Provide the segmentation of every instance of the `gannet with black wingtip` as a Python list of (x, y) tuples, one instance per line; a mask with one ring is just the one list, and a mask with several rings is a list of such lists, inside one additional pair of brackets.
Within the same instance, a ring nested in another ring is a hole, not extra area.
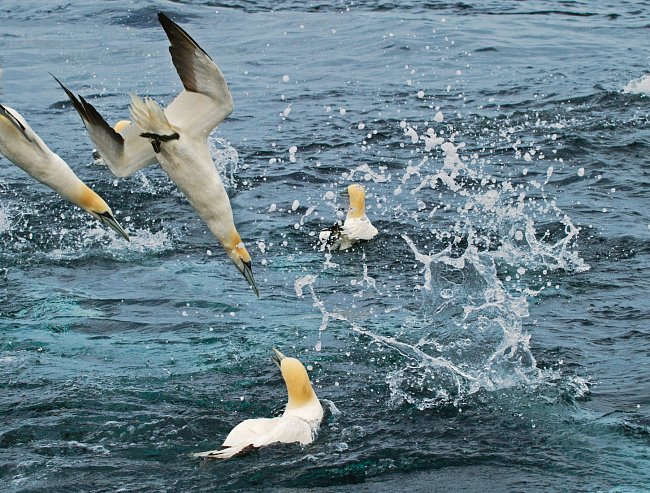
[(65, 199), (77, 205), (101, 222), (111, 228), (127, 240), (129, 236), (115, 219), (111, 209), (103, 199), (83, 182), (58, 155), (51, 151), (38, 135), (31, 128), (20, 114), (15, 110), (7, 106), (0, 105), (0, 152), (35, 179), (51, 188)]
[(246, 279), (258, 297), (259, 292), (253, 276), (251, 258), (243, 243), (235, 226), (230, 202), (222, 182), (212, 160), (207, 141), (210, 132), (234, 110), (233, 100), (224, 77), (218, 67), (207, 54), (187, 33), (164, 14), (159, 13), (158, 18), (169, 39), (172, 61), (185, 88), (164, 110), (154, 101), (132, 96), (130, 111), (133, 123), (118, 130), (111, 128), (91, 104), (82, 97), (78, 98), (59, 82), (81, 116), (92, 140), (109, 169), (117, 176), (127, 176), (157, 161), (167, 174), (177, 185), (223, 247), (231, 260)]
[(339, 223), (335, 224), (332, 228), (322, 231), (319, 236), (321, 244), (321, 252), (326, 249), (333, 250), (339, 249), (344, 250), (348, 249), (361, 240), (371, 240), (378, 234), (378, 230), (372, 225), (365, 212), (365, 188), (359, 184), (350, 184), (347, 189), (349, 197), (349, 206), (345, 220), (342, 225)]
[[(131, 122), (127, 120), (120, 120), (115, 124), (113, 128), (116, 132), (121, 133), (126, 127), (126, 126), (131, 124)], [(92, 149), (92, 156), (95, 161), (100, 164), (103, 163), (103, 159), (102, 159), (100, 154), (99, 153), (96, 149)]]
[(318, 430), (324, 414), (323, 409), (313, 389), (304, 365), (297, 359), (284, 356), (281, 352), (274, 348), (273, 361), (280, 367), (287, 389), (288, 401), (284, 412), (281, 417), (253, 419), (246, 420), (234, 427), (228, 435), (222, 445), (223, 449), (193, 454), (196, 457), (215, 459), (226, 459), (248, 453), (258, 448), (276, 443), (298, 443), (305, 445), (313, 442)]

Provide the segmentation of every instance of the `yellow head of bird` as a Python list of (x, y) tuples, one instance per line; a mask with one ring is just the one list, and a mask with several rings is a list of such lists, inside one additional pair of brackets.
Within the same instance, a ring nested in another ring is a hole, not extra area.
[(286, 357), (278, 351), (274, 349), (281, 371), (284, 380), (287, 388), (288, 398), (288, 408), (295, 407), (299, 407), (317, 398), (312, 386), (307, 372), (303, 364), (297, 358)]
[(121, 120), (117, 122), (114, 127), (114, 130), (119, 133), (129, 125), (131, 124), (131, 122), (127, 120)]
[(79, 195), (77, 204), (86, 211), (94, 215), (106, 212), (112, 213), (111, 209), (105, 201), (95, 192), (83, 183), (79, 189)]
[(75, 203), (98, 220), (111, 228), (129, 242), (130, 239), (126, 231), (121, 226), (114, 217), (111, 209), (105, 201), (95, 192), (86, 185), (82, 183), (77, 187), (77, 191), (73, 201)]
[(255, 293), (258, 298), (259, 296), (259, 290), (254, 279), (252, 271), (252, 265), (251, 258), (238, 233), (235, 231), (222, 243), (230, 259), (244, 276), (247, 281)]
[(365, 216), (365, 195), (366, 197), (365, 188), (359, 184), (352, 184), (348, 186), (348, 190), (350, 205), (347, 214), (347, 219), (357, 219)]

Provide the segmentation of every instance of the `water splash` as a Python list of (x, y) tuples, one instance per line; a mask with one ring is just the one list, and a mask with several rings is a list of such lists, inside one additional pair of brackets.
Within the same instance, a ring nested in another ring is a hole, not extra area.
[(12, 227), (12, 222), (9, 208), (5, 205), (0, 205), (0, 234), (9, 231)]
[[(130, 241), (125, 240), (79, 211), (74, 213), (70, 218), (51, 223), (44, 229), (36, 222), (36, 227), (31, 226), (33, 221), (29, 217), (34, 213), (24, 211), (19, 215), (8, 216), (5, 230), (1, 229), (4, 224), (2, 213), (5, 209), (0, 210), (0, 233), (6, 233), (7, 239), (1, 240), (7, 263), (36, 263), (44, 261), (80, 260), (86, 258), (104, 257), (120, 260), (125, 260), (171, 250), (174, 246), (174, 232), (166, 229), (152, 231), (146, 228), (129, 229)], [(79, 219), (85, 221), (77, 225)], [(76, 223), (73, 228), (70, 223)]]
[[(526, 176), (529, 170), (545, 159), (541, 149), (524, 149), (513, 128), (499, 133), (511, 146), (511, 160), (526, 167), (521, 174), (512, 179), (488, 157), (481, 157), (460, 140), (460, 133), (450, 127), (426, 129), (418, 134), (419, 125), (402, 121), (400, 126), (412, 147), (409, 154), (422, 154), (415, 163), (409, 158), (404, 169), (393, 174), (381, 165), (378, 172), (365, 164), (342, 176), (344, 181), (362, 178), (374, 182), (375, 212), (405, 232), (399, 235), (404, 242), (394, 264), (409, 273), (414, 258), (418, 276), (394, 274), (378, 267), (370, 268), (365, 261), (351, 265), (342, 254), (325, 257), (321, 272), (329, 275), (312, 274), (296, 280), (296, 293), (300, 298), (307, 287), (313, 305), (321, 314), (316, 350), (322, 350), (322, 336), (331, 320), (346, 322), (350, 330), (375, 343), (380, 351), (390, 351), (399, 356), (385, 378), (395, 404), (406, 402), (421, 409), (450, 404), (459, 406), (480, 390), (489, 392), (515, 386), (535, 387), (556, 376), (539, 369), (530, 345), (531, 335), (524, 330), (529, 300), (552, 286), (553, 272), (579, 273), (589, 269), (577, 250), (576, 242), (581, 229), (557, 206), (548, 189), (559, 162)], [(349, 296), (341, 293), (338, 274), (346, 274), (356, 292)], [(419, 304), (400, 304), (411, 293), (419, 293)], [(391, 242), (385, 235), (374, 242)]]
[(379, 172), (374, 171), (368, 164), (361, 164), (349, 173), (343, 173), (343, 177), (351, 182), (361, 179), (356, 175), (361, 175), (361, 178), (366, 181), (372, 181), (376, 183), (384, 183), (390, 181), (390, 175), (386, 173), (386, 167), (382, 166), (379, 168)]
[(632, 80), (623, 88), (623, 93), (634, 94), (641, 94), (650, 95), (650, 75), (646, 75), (640, 78)]
[(237, 151), (232, 145), (224, 139), (211, 136), (208, 139), (208, 145), (211, 156), (222, 180), (226, 189), (232, 189), (236, 188), (237, 184), (235, 177), (239, 168), (238, 166), (239, 158)]
[(322, 345), (322, 334), (327, 328), (330, 319), (341, 320), (347, 321), (346, 317), (340, 313), (328, 311), (321, 299), (317, 296), (313, 286), (318, 276), (312, 275), (308, 275), (295, 280), (295, 283), (294, 283), (296, 294), (300, 299), (304, 296), (303, 291), (305, 287), (307, 287), (311, 295), (313, 302), (313, 306), (317, 308), (321, 313), (322, 317), (318, 334), (318, 339), (315, 345), (315, 351), (321, 351)]
[[(447, 247), (446, 249), (434, 256), (420, 253), (419, 251), (411, 239), (406, 235), (401, 235), (413, 252), (416, 260), (424, 265), (424, 276), (425, 282), (423, 288), (429, 291), (432, 291), (431, 282), (432, 277), (431, 268), (431, 264), (441, 256), (447, 254), (451, 249), (451, 247)], [(419, 289), (419, 286), (415, 287)]]

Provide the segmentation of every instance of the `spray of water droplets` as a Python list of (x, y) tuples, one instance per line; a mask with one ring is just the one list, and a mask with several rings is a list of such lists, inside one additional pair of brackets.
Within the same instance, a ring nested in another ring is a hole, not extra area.
[[(357, 278), (350, 281), (354, 289), (344, 294), (336, 286), (339, 279), (312, 274), (296, 280), (296, 293), (302, 298), (307, 287), (311, 303), (322, 315), (316, 350), (323, 350), (322, 337), (331, 321), (339, 321), (383, 351), (390, 351), (399, 356), (386, 378), (394, 403), (407, 402), (422, 409), (444, 404), (459, 405), (479, 390), (491, 391), (519, 385), (535, 386), (550, 375), (538, 368), (525, 327), (530, 299), (549, 289), (556, 289), (556, 272), (577, 273), (590, 268), (579, 255), (576, 243), (580, 230), (556, 204), (547, 189), (555, 172), (538, 149), (521, 153), (522, 144), (516, 137), (516, 128), (499, 133), (511, 147), (511, 158), (497, 162), (489, 156), (483, 158), (459, 139), (461, 134), (448, 126), (429, 127), (420, 133), (416, 124), (401, 122), (408, 159), (404, 170), (391, 173), (384, 167), (364, 164), (343, 175), (343, 184), (360, 179), (369, 183), (375, 207), (373, 220), (384, 220), (389, 226), (374, 242), (391, 242), (391, 252), (398, 252), (394, 263), (401, 267), (402, 276), (374, 261), (372, 271), (363, 257)], [(322, 272), (352, 268), (342, 254), (325, 254)], [(505, 168), (523, 165), (530, 168), (546, 166), (528, 179)], [(390, 227), (398, 223), (406, 226), (399, 235), (391, 234)], [(432, 120), (442, 125), (442, 114)]]

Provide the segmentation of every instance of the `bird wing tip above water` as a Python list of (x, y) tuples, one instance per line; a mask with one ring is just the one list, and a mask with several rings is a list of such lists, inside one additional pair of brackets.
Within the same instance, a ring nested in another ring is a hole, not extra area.
[(173, 64), (183, 85), (185, 90), (178, 95), (165, 111), (171, 122), (189, 132), (197, 134), (208, 134), (222, 121), (230, 115), (234, 108), (233, 99), (225, 79), (219, 68), (211, 58), (190, 35), (163, 13), (159, 13), (159, 20), (168, 38), (170, 44), (169, 49)]
[(113, 174), (120, 177), (128, 176), (148, 165), (157, 161), (148, 140), (140, 138), (137, 129), (130, 125), (123, 127), (120, 133), (111, 127), (94, 106), (81, 96), (76, 96), (57, 78), (51, 74), (65, 92), (82, 119), (90, 137), (98, 152)]
[(91, 103), (81, 96), (75, 96), (58, 78), (51, 74), (65, 92), (82, 119), (88, 130), (91, 135), (100, 133), (111, 139), (116, 144), (120, 146), (124, 145), (124, 140), (122, 136), (111, 127)]
[(33, 139), (28, 135), (27, 131), (27, 127), (21, 122), (17, 116), (12, 113), (9, 108), (4, 106), (0, 104), (0, 115), (6, 118), (11, 124), (15, 126), (18, 131), (30, 142), (33, 142)]
[(159, 21), (166, 33), (172, 45), (188, 45), (195, 49), (199, 50), (209, 58), (212, 59), (210, 57), (190, 35), (163, 12), (159, 12), (158, 17)]

